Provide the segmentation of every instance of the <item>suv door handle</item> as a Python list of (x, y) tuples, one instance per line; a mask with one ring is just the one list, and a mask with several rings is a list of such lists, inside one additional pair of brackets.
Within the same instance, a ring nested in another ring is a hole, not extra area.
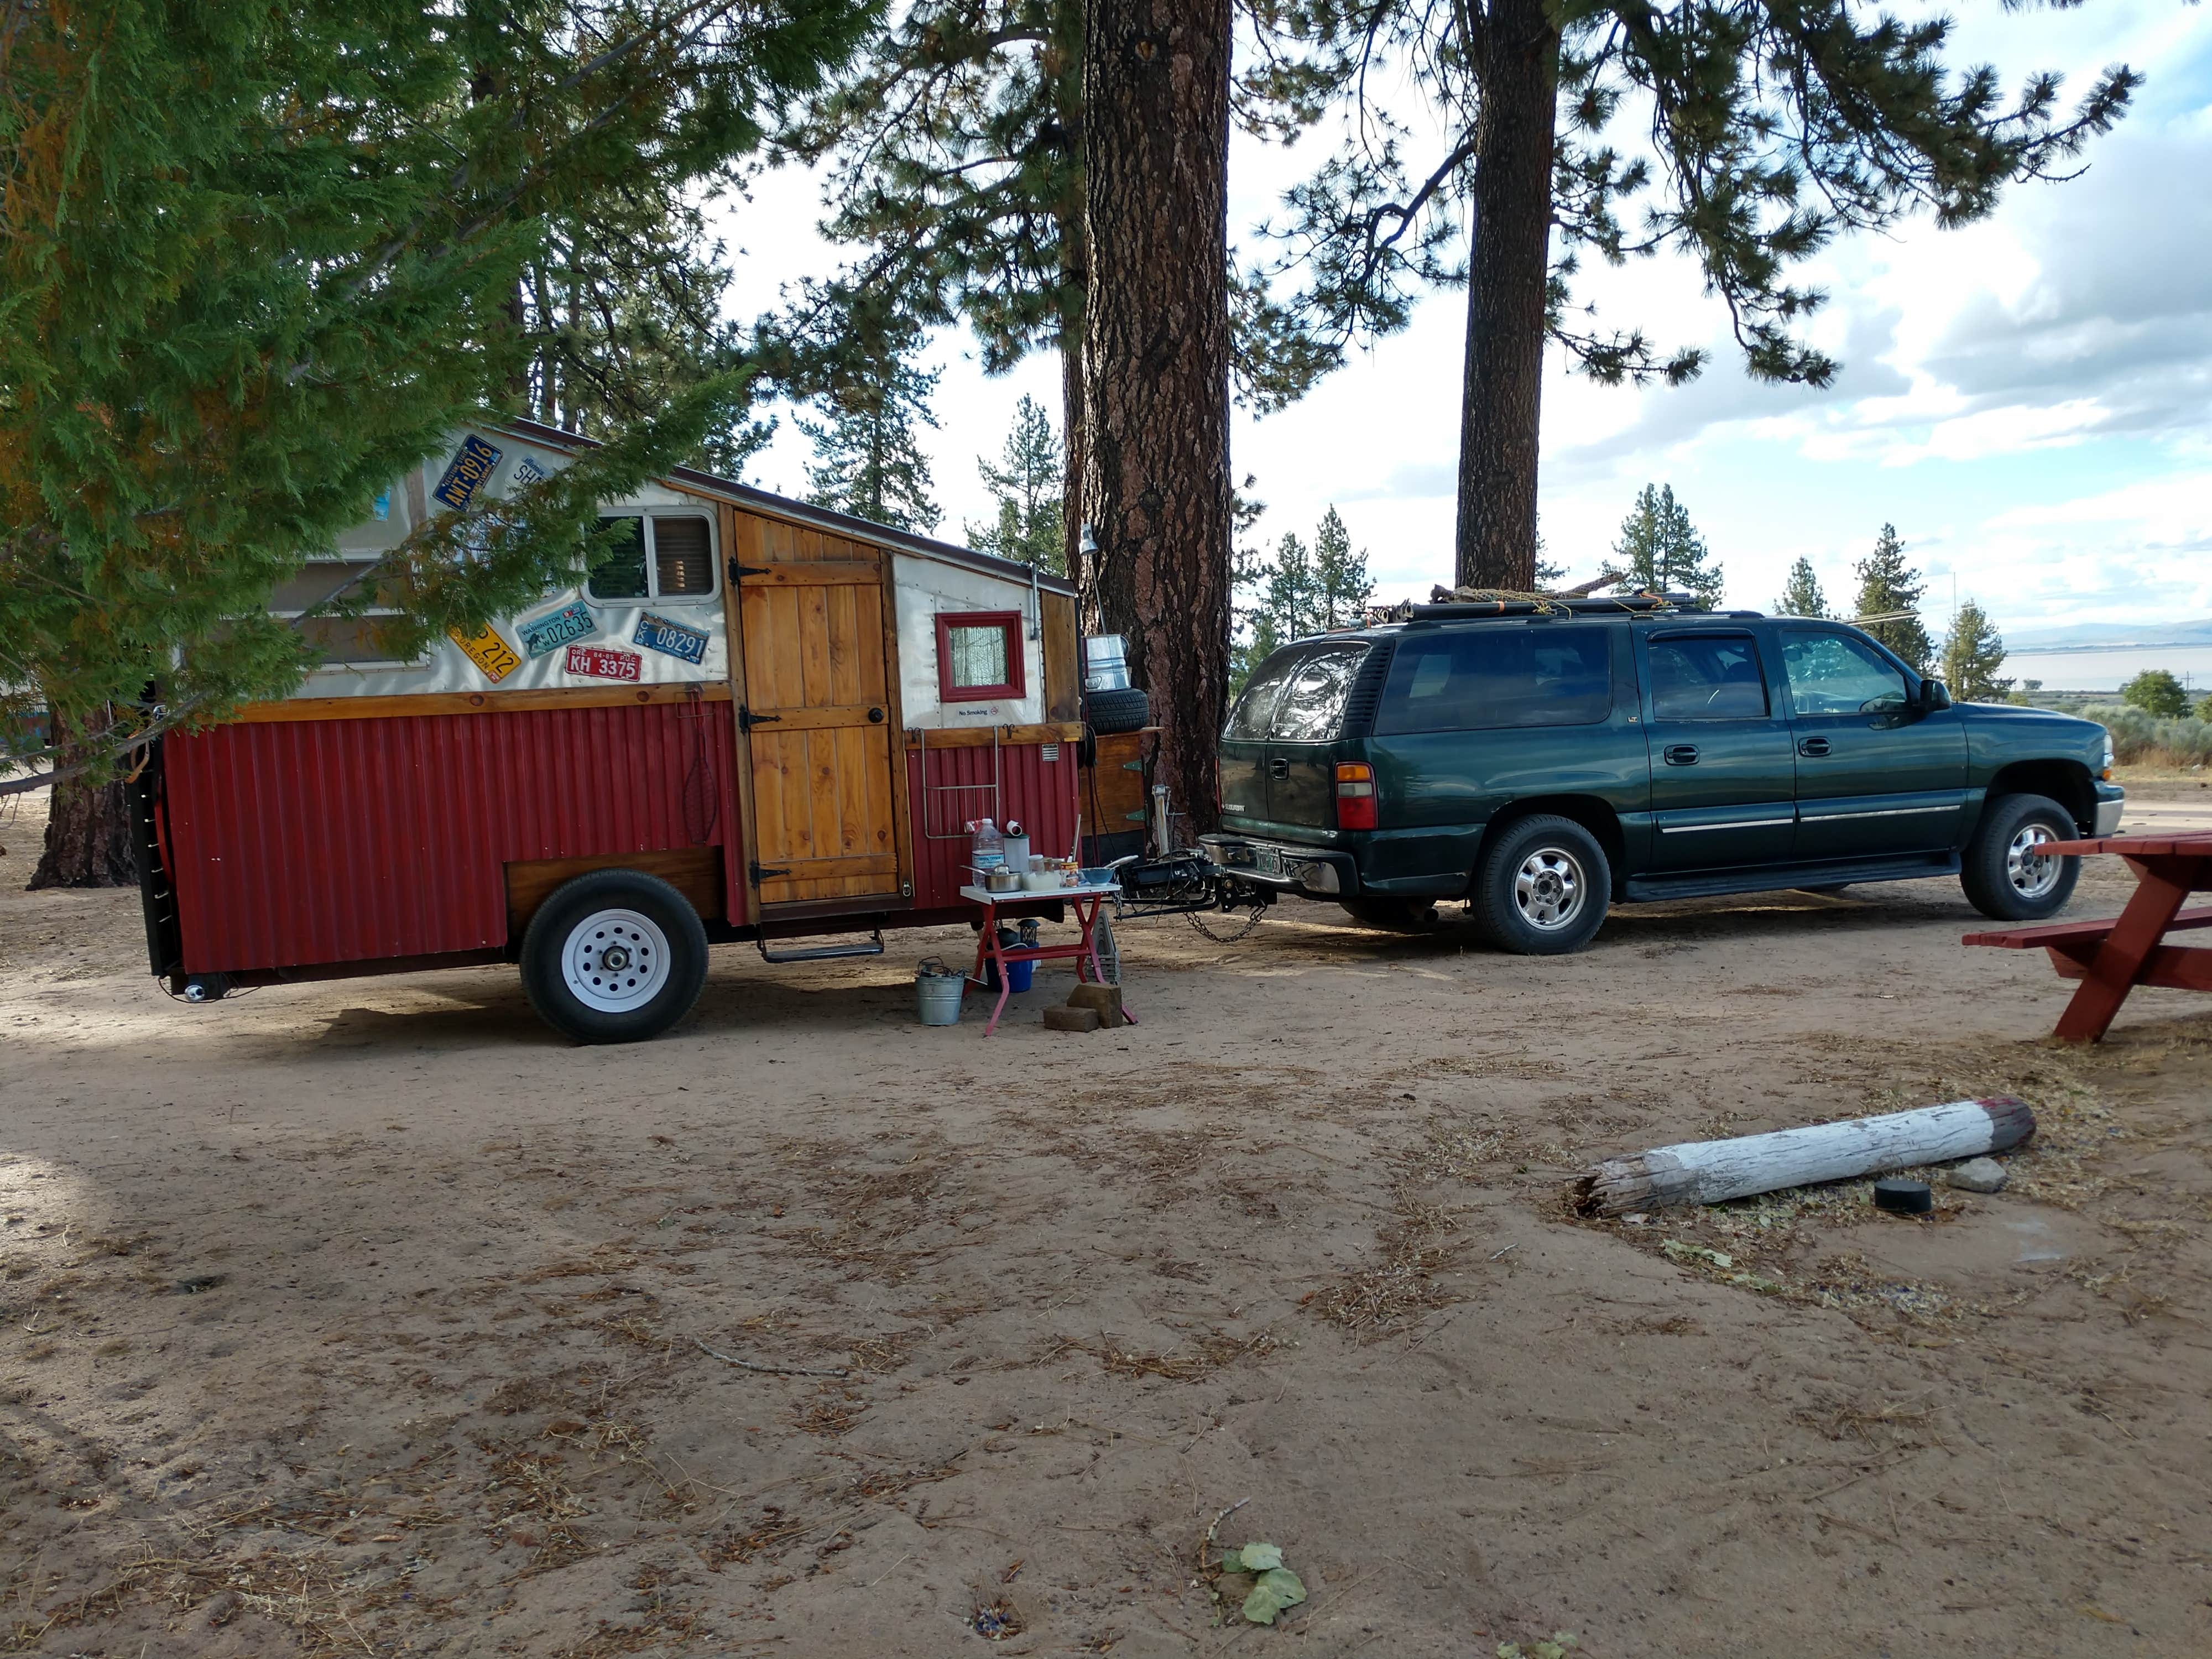
[(1289, 765), (1287, 758), (1273, 758), (1269, 763), (1269, 775), (1273, 780), (1286, 780), (1288, 775)]
[(1667, 746), (1663, 751), (1664, 763), (1669, 765), (1686, 766), (1697, 764), (1699, 757), (1699, 750), (1694, 744), (1678, 744)]
[(1801, 739), (1796, 745), (1798, 754), (1809, 757), (1825, 757), (1832, 753), (1830, 742), (1826, 738), (1815, 736)]

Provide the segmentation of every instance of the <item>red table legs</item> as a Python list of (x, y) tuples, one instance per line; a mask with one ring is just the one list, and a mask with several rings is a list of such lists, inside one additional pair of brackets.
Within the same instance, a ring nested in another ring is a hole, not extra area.
[(2139, 886), (2087, 968), (2084, 977), (2057, 1025), (2055, 1035), (2063, 1040), (2093, 1042), (2100, 1040), (2143, 969), (2144, 964), (2173, 921), (2191, 889), (2190, 873), (2163, 867), (2167, 861), (2128, 859), (2138, 874)]

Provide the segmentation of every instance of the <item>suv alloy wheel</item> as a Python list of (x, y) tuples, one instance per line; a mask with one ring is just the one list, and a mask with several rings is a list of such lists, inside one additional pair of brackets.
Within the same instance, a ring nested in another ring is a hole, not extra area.
[(1962, 860), (1960, 883), (1968, 900), (1984, 915), (1997, 921), (2039, 921), (2055, 914), (2069, 899), (2079, 876), (2079, 858), (2051, 856), (2039, 849), (2053, 842), (2075, 839), (2080, 833), (2069, 811), (2048, 797), (2024, 793), (2000, 795), (1989, 801)]
[(1612, 881), (1607, 854), (1589, 830), (1571, 819), (1553, 815), (1534, 815), (1513, 823), (1492, 843), (1476, 876), (1471, 907), (1480, 931), (1501, 949), (1517, 954), (1564, 954), (1583, 948), (1602, 924), (1609, 907)]

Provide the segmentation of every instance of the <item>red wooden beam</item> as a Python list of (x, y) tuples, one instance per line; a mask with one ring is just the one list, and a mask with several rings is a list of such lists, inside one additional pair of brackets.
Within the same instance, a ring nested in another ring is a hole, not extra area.
[[(2102, 920), (1978, 932), (1962, 936), (1963, 945), (2020, 949), (2048, 948), (2079, 940), (2100, 942), (2117, 924), (2117, 919)], [(2168, 932), (2212, 927), (2212, 906), (2177, 914), (2168, 927)]]

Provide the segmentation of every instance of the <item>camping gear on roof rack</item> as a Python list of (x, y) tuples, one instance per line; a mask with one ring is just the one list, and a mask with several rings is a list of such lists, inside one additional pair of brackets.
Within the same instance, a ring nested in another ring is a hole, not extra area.
[(1526, 616), (1559, 613), (1580, 615), (1653, 612), (1671, 610), (1702, 610), (1694, 596), (1687, 593), (1646, 592), (1610, 597), (1571, 597), (1529, 594), (1407, 605), (1399, 609), (1406, 620), (1425, 621), (1498, 616)]

